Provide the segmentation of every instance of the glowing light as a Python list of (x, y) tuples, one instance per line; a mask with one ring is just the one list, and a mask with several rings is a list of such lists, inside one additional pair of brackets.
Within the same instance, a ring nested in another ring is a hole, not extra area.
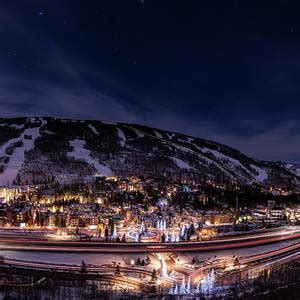
[(90, 225), (89, 224), (88, 229), (93, 230), (97, 229), (97, 225)]
[(140, 229), (139, 233), (142, 234), (145, 232), (145, 225), (143, 220), (140, 227)]
[(186, 293), (189, 294), (191, 290), (191, 281), (189, 276), (186, 288)]
[(178, 285), (177, 283), (174, 289), (174, 295), (178, 295)]
[(114, 226), (113, 235), (112, 234), (113, 239), (116, 239), (118, 237), (117, 233), (116, 226)]
[(165, 278), (169, 278), (169, 276), (167, 270), (167, 266), (166, 262), (164, 258), (161, 254), (158, 254), (158, 257), (160, 260), (162, 268), (161, 271), (161, 276), (164, 276)]
[(182, 295), (186, 294), (186, 288), (185, 281), (185, 277), (184, 274), (182, 280), (179, 290), (179, 294)]
[[(200, 283), (201, 293), (206, 294), (212, 294), (214, 290), (215, 281), (215, 277), (214, 270), (212, 270), (205, 278), (200, 281)], [(199, 289), (198, 286), (197, 289)]]

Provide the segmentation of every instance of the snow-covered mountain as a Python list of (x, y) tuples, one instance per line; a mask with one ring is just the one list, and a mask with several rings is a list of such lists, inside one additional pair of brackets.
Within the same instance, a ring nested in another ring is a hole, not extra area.
[(97, 174), (104, 176), (117, 175), (121, 176), (134, 175), (153, 176), (157, 177), (164, 176), (176, 179), (213, 179), (217, 181), (228, 179), (246, 183), (256, 182), (266, 184), (273, 184), (293, 188), (298, 185), (298, 175), (286, 166), (282, 166), (276, 163), (255, 160), (232, 148), (215, 142), (182, 134), (134, 124), (112, 123), (96, 121), (61, 119), (46, 117), (24, 118), (0, 119), (0, 185), (14, 184), (40, 183), (55, 180), (71, 181), (87, 178)]
[(283, 162), (282, 165), (283, 166), (291, 172), (296, 175), (300, 177), (300, 164), (287, 163)]

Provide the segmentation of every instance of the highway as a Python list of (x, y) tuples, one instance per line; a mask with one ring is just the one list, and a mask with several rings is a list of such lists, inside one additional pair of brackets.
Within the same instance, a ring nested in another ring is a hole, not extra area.
[(131, 242), (123, 243), (108, 242), (86, 241), (59, 240), (41, 238), (14, 234), (4, 234), (0, 233), (0, 250), (44, 251), (51, 252), (95, 253), (142, 253), (165, 252), (195, 252), (221, 250), (256, 246), (300, 238), (300, 228), (293, 226), (294, 227), (284, 228), (279, 231), (231, 237), (220, 238), (213, 240), (194, 242), (160, 243), (162, 242), (144, 243)]

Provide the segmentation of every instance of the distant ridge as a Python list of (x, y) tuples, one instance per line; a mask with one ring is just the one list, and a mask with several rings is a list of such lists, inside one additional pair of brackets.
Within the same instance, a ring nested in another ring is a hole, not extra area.
[(54, 180), (69, 182), (76, 180), (86, 180), (97, 174), (103, 176), (109, 176), (113, 175), (124, 176), (134, 175), (149, 177), (166, 177), (176, 179), (198, 180), (211, 179), (217, 181), (232, 180), (247, 184), (273, 184), (295, 190), (298, 186), (298, 169), (288, 164), (281, 164), (256, 160), (231, 147), (211, 141), (179, 133), (157, 129), (135, 124), (115, 123), (87, 120), (77, 120), (48, 117), (33, 117), (29, 118), (0, 118), (0, 185), (48, 183)]

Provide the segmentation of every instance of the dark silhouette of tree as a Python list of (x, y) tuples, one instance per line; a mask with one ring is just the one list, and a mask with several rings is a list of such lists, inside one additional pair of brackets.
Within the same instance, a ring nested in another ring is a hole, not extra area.
[(122, 239), (122, 242), (126, 242), (126, 236), (124, 232)]
[(81, 268), (80, 272), (82, 273), (86, 273), (87, 269), (87, 268), (86, 264), (84, 260), (82, 260)]
[(118, 264), (115, 271), (115, 275), (118, 276), (122, 275), (121, 274), (120, 267)]
[(158, 278), (157, 273), (155, 269), (153, 269), (151, 276), (151, 280), (152, 282), (156, 282)]

